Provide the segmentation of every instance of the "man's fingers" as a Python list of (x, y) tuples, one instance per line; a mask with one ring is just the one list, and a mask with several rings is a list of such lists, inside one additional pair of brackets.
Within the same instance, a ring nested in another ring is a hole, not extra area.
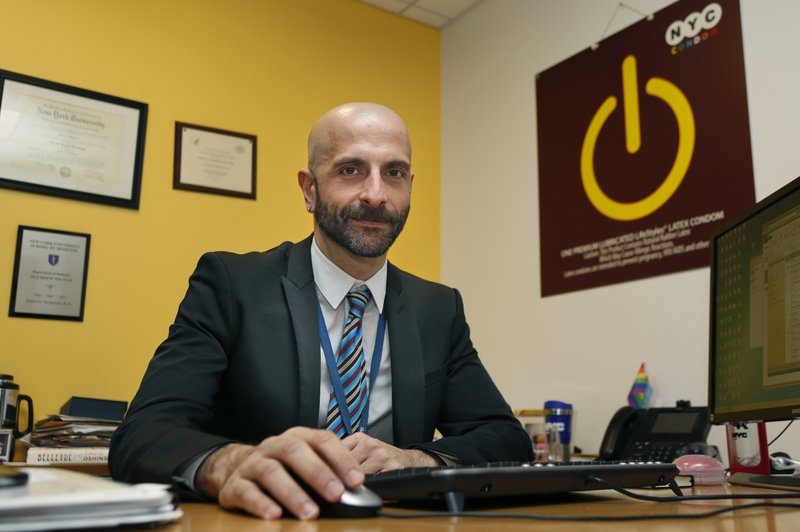
[(280, 461), (273, 459), (263, 459), (256, 462), (254, 474), (257, 481), (266, 491), (288, 511), (300, 519), (312, 519), (318, 516), (319, 509), (309, 493), (305, 491), (290, 474)]
[(400, 449), (370, 436), (359, 433), (347, 438), (343, 442), (355, 460), (359, 462), (361, 469), (364, 473), (369, 474), (406, 467), (430, 467), (439, 465), (438, 461), (422, 451), (413, 449)]
[(348, 440), (357, 436), (354, 435), (341, 441), (334, 433), (327, 431), (319, 431), (314, 434), (312, 438), (311, 444), (319, 455), (333, 470), (337, 478), (341, 480), (348, 488), (355, 488), (361, 485), (364, 480), (364, 474), (360, 467), (359, 462), (351, 453), (349, 448)]
[(282, 508), (301, 519), (312, 519), (318, 516), (319, 508), (310, 496), (295, 480), (278, 460), (255, 454), (240, 468), (237, 475), (231, 477), (220, 492), (219, 501), (223, 507), (239, 508), (253, 514), (272, 519), (281, 516)]
[(333, 502), (339, 499), (346, 486), (352, 488), (359, 486), (364, 478), (358, 463), (350, 454), (347, 449), (335, 435), (327, 431), (302, 428), (293, 428), (279, 437), (266, 439), (260, 447), (268, 455), (276, 458), (311, 488), (326, 500)]
[(253, 515), (268, 519), (278, 519), (282, 514), (282, 507), (267, 496), (254, 482), (239, 476), (232, 476), (225, 483), (219, 493), (218, 500), (221, 507), (229, 509), (241, 509)]
[(386, 458), (384, 449), (379, 445), (375, 439), (360, 433), (358, 433), (342, 441), (349, 450), (350, 454), (360, 465), (361, 470), (367, 474), (374, 473), (380, 471)]
[(201, 467), (198, 477), (207, 494), (216, 494), (222, 507), (241, 509), (255, 515), (270, 519), (279, 517), (284, 510), (302, 519), (312, 519), (318, 516), (320, 510), (311, 495), (317, 495), (331, 503), (339, 500), (346, 487), (355, 488), (363, 484), (364, 476), (358, 461), (351, 453), (347, 446), (332, 433), (323, 430), (295, 427), (279, 435), (265, 439), (256, 447), (232, 444), (212, 454)]

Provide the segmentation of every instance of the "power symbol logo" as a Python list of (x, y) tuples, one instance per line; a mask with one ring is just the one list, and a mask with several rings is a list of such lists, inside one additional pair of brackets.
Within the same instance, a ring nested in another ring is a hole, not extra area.
[[(599, 185), (594, 167), (594, 156), (597, 140), (605, 123), (617, 107), (617, 98), (611, 95), (601, 104), (591, 121), (585, 135), (582, 147), (580, 164), (582, 184), (588, 199), (599, 212), (613, 220), (628, 221), (642, 218), (656, 211), (668, 201), (681, 185), (690, 165), (695, 145), (695, 123), (693, 111), (685, 95), (676, 85), (662, 78), (650, 77), (645, 86), (645, 93), (660, 99), (670, 107), (677, 121), (679, 138), (677, 152), (672, 166), (666, 177), (654, 192), (640, 200), (631, 202), (619, 202), (608, 196)], [(641, 137), (637, 65), (634, 55), (629, 55), (622, 61), (622, 81), (626, 148), (629, 154), (635, 154), (641, 146)]]

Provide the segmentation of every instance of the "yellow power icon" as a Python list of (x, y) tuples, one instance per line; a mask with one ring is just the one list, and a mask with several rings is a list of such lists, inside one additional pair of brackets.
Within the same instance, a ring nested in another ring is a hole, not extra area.
[[(680, 186), (685, 176), (692, 158), (695, 142), (695, 123), (692, 109), (686, 97), (678, 87), (663, 78), (651, 77), (645, 85), (646, 93), (661, 99), (673, 110), (678, 126), (678, 148), (672, 167), (664, 180), (656, 190), (648, 196), (640, 200), (632, 202), (619, 202), (609, 197), (600, 187), (594, 169), (594, 155), (597, 139), (605, 122), (617, 107), (617, 99), (610, 95), (601, 105), (590, 122), (582, 145), (580, 166), (583, 187), (589, 200), (600, 213), (612, 219), (623, 221), (637, 220), (654, 212), (667, 202)], [(637, 70), (636, 59), (633, 55), (628, 55), (622, 62), (623, 109), (624, 117), (626, 146), (628, 153), (635, 154), (641, 146), (641, 137)]]

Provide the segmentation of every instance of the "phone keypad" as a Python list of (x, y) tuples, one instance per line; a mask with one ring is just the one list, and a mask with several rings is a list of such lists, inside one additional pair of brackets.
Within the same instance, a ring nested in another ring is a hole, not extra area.
[(664, 442), (636, 441), (631, 445), (625, 458), (640, 461), (652, 461), (669, 462), (673, 460), (677, 449), (685, 446), (686, 444), (682, 442)]

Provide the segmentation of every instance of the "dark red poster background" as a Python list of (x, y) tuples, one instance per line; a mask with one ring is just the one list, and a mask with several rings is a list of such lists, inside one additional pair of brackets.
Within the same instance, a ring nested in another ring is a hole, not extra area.
[[(542, 297), (704, 266), (709, 264), (708, 240), (713, 231), (754, 204), (754, 189), (739, 5), (737, 0), (698, 1), (682, 0), (654, 14), (653, 20), (643, 20), (600, 42), (596, 50), (586, 50), (536, 75)], [(625, 222), (605, 216), (589, 200), (581, 182), (581, 149), (588, 126), (601, 104), (612, 95), (619, 103), (601, 129), (593, 158), (597, 180), (604, 193), (618, 202), (635, 202), (651, 194), (663, 181), (673, 164), (678, 144), (678, 126), (672, 108), (661, 99), (645, 93), (645, 83), (652, 77), (662, 78), (680, 88), (693, 110), (696, 138), (692, 159), (682, 184), (664, 205), (645, 217)], [(641, 130), (641, 147), (634, 155), (626, 151), (621, 65), (626, 56), (636, 56)], [(722, 12), (715, 26), (675, 45), (667, 44), (667, 29), (676, 21), (686, 21), (701, 14), (712, 3)]]

